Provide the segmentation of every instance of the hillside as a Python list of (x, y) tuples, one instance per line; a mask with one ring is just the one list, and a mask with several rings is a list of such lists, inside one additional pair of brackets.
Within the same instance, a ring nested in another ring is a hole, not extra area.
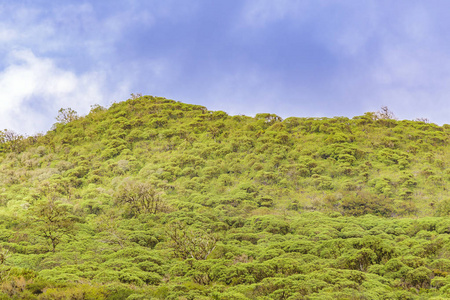
[(230, 116), (225, 113), (158, 97), (144, 96), (113, 104), (108, 109), (94, 105), (88, 115), (80, 117), (70, 109), (61, 110), (53, 128), (44, 135), (24, 137), (7, 130), (0, 133), (0, 256), (3, 299), (170, 299), (444, 299), (450, 297), (450, 243), (449, 146), (450, 125), (439, 126), (421, 121), (397, 121), (387, 109), (352, 118), (281, 118), (273, 114), (263, 113), (254, 117)]

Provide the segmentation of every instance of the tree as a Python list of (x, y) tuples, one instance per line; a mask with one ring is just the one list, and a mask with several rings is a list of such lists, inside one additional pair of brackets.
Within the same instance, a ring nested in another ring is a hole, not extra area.
[(75, 221), (67, 206), (53, 199), (45, 200), (35, 205), (31, 212), (31, 216), (36, 225), (35, 229), (37, 234), (47, 239), (52, 248), (52, 251), (55, 252), (57, 246), (62, 240), (64, 236), (71, 235), (74, 229)]
[(166, 208), (161, 198), (159, 193), (148, 183), (136, 181), (128, 178), (120, 184), (117, 190), (115, 195), (116, 201), (120, 204), (126, 204), (131, 211), (131, 215), (136, 215), (142, 213), (148, 213), (155, 214), (160, 211), (164, 211)]
[(391, 216), (393, 212), (392, 201), (388, 198), (382, 195), (371, 194), (367, 192), (363, 191), (358, 192), (344, 193), (342, 201), (341, 207), (345, 215), (360, 216), (366, 214), (372, 214), (382, 216)]
[(397, 119), (396, 118), (393, 112), (389, 110), (390, 109), (386, 106), (382, 106), (380, 110), (380, 111), (377, 112), (376, 115), (379, 119), (393, 120)]
[(23, 150), (24, 142), (23, 144), (24, 139), (25, 138), (21, 135), (11, 130), (7, 129), (0, 131), (0, 144), (3, 144), (3, 147), (11, 151), (15, 152), (19, 152)]
[(413, 121), (419, 122), (428, 123), (426, 124), (430, 123), (429, 119), (424, 117), (419, 117), (421, 118), (417, 118)]
[(105, 243), (112, 244), (118, 244), (122, 249), (125, 247), (127, 240), (127, 236), (124, 232), (120, 230), (120, 217), (118, 213), (114, 210), (110, 210), (96, 218), (96, 229), (103, 234), (101, 234), (101, 241)]
[(215, 248), (216, 247), (217, 239), (213, 234), (210, 234), (200, 229), (188, 229), (185, 223), (175, 222), (167, 226), (166, 233), (171, 241), (171, 246), (174, 250), (176, 256), (183, 259), (192, 258), (198, 260), (206, 260)]
[(7, 259), (10, 255), (9, 254), (9, 250), (7, 249), (5, 249), (1, 247), (0, 250), (0, 265), (6, 264), (5, 263)]
[(70, 108), (66, 108), (66, 109), (61, 108), (58, 112), (58, 116), (56, 118), (57, 121), (62, 124), (66, 124), (73, 121), (77, 120), (79, 118), (77, 112), (74, 110)]
[(138, 94), (131, 93), (131, 99), (133, 99), (134, 100), (142, 97), (142, 93), (136, 93)]

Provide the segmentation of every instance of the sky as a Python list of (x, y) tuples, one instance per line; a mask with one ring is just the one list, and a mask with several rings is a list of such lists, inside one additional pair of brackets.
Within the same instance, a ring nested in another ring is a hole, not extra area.
[(59, 108), (72, 108), (82, 115), (87, 114), (92, 106), (97, 104), (107, 107), (113, 103), (127, 100), (132, 94), (154, 95), (187, 103), (202, 105), (211, 110), (222, 110), (232, 115), (240, 114), (253, 116), (257, 113), (268, 112), (284, 117), (325, 117), (342, 116), (351, 117), (378, 110), (385, 105), (400, 119), (426, 118), (431, 122), (441, 125), (450, 123), (450, 19), (448, 15), (450, 1), (442, 0), (417, 1), (413, 0), (334, 0), (113, 0), (32, 0), (0, 1), (0, 129), (9, 129), (22, 134), (45, 133), (55, 123)]

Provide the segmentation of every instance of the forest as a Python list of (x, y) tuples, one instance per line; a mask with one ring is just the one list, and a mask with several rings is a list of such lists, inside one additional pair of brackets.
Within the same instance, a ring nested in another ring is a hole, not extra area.
[(7, 129), (0, 132), (0, 299), (359, 299), (450, 299), (450, 143), (450, 125), (439, 126), (424, 120), (397, 120), (387, 108), (355, 117), (311, 118), (290, 117), (285, 119), (270, 113), (261, 113), (253, 117), (225, 113), (160, 97), (133, 95), (130, 99), (105, 107), (93, 105), (88, 115), (80, 116), (70, 108), (60, 109), (54, 125), (47, 133), (25, 136)]

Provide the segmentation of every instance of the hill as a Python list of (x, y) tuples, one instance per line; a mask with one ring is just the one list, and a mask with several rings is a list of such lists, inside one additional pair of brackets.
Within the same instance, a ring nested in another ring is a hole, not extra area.
[(84, 117), (69, 109), (61, 109), (53, 128), (44, 135), (24, 137), (6, 129), (0, 136), (0, 201), (1, 289), (5, 299), (63, 299), (69, 297), (80, 299), (325, 299), (339, 298), (386, 299), (444, 298), (450, 296), (450, 235), (449, 161), (449, 125), (439, 126), (421, 121), (397, 121), (387, 109), (352, 118), (283, 118), (269, 113), (258, 114), (254, 117), (230, 116), (225, 113), (158, 97), (144, 96), (113, 104), (107, 109), (97, 105)]

